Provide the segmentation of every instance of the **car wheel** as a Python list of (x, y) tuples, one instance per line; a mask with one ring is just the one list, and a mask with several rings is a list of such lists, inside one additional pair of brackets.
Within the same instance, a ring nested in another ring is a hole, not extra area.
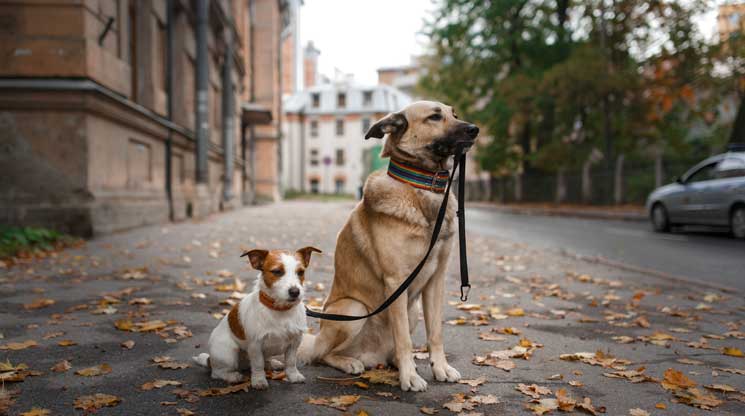
[(661, 203), (658, 203), (653, 206), (651, 214), (651, 219), (654, 231), (659, 232), (668, 232), (670, 229), (670, 225), (669, 218), (667, 212), (665, 208)]
[(734, 237), (740, 239), (745, 239), (745, 206), (738, 206), (733, 209), (730, 217), (730, 221), (731, 231)]

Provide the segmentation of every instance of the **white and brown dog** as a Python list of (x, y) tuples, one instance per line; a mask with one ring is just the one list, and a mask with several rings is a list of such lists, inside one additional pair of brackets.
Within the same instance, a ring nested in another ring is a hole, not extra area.
[[(411, 104), (398, 113), (389, 114), (371, 127), (365, 137), (387, 138), (381, 156), (391, 158), (388, 172), (374, 172), (366, 181), (362, 200), (355, 208), (337, 238), (333, 285), (324, 305), (324, 312), (347, 315), (363, 315), (373, 310), (395, 291), (426, 253), (447, 179), (445, 171), (451, 168), (456, 142), (474, 142), (479, 130), (475, 125), (458, 119), (451, 107), (437, 102), (422, 101)], [(435, 380), (454, 382), (460, 378), (459, 372), (447, 363), (442, 336), (442, 308), (446, 272), (454, 234), (455, 201), (452, 195), (441, 233), (427, 263), (407, 291), (383, 313), (367, 319), (352, 322), (322, 321), (319, 335), (300, 346), (301, 361), (317, 360), (348, 373), (357, 374), (380, 363), (391, 363), (399, 368), (400, 383), (403, 390), (423, 391), (428, 384), (418, 375), (413, 357), (411, 334), (417, 321), (416, 301), (421, 297), (432, 369)]]
[[(196, 363), (211, 368), (211, 377), (233, 383), (244, 379), (239, 370), (251, 366), (251, 387), (259, 389), (268, 387), (265, 371), (265, 363), (275, 356), (284, 355), (284, 364), (287, 380), (293, 383), (304, 382), (305, 378), (297, 369), (296, 353), (307, 325), (303, 304), (305, 271), (310, 262), (312, 252), (322, 253), (318, 248), (306, 247), (293, 253), (281, 250), (270, 251), (258, 249), (245, 252), (242, 256), (248, 256), (252, 267), (260, 272), (253, 291), (236, 304), (211, 333), (208, 348), (209, 353), (202, 353), (193, 358)], [(247, 352), (248, 362), (242, 356), (243, 351)]]

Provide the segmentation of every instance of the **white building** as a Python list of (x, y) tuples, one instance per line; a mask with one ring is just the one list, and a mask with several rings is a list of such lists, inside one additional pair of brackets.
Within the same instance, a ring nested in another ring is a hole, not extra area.
[(399, 110), (411, 102), (409, 96), (392, 87), (385, 85), (364, 87), (347, 80), (313, 86), (286, 98), (283, 108), (285, 115), (281, 148), (281, 181), (283, 190), (318, 193), (356, 194), (373, 167), (377, 167), (375, 159), (382, 143), (379, 139), (364, 140), (364, 134), (373, 123), (387, 114)]

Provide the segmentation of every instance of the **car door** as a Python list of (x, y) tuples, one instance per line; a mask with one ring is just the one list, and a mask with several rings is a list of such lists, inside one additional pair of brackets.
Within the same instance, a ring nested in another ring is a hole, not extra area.
[(680, 209), (681, 222), (691, 224), (707, 224), (707, 217), (711, 217), (712, 213), (708, 212), (711, 208), (710, 204), (707, 204), (707, 199), (705, 196), (707, 193), (712, 181), (716, 179), (715, 175), (715, 171), (718, 161), (703, 165), (685, 179), (684, 189), (680, 196)]
[(731, 207), (735, 201), (741, 201), (745, 192), (745, 159), (729, 156), (723, 159), (716, 167), (715, 175), (718, 179), (711, 181), (705, 192), (705, 202), (711, 206), (711, 214), (710, 223), (713, 225), (720, 225), (724, 226), (729, 224), (729, 217)]

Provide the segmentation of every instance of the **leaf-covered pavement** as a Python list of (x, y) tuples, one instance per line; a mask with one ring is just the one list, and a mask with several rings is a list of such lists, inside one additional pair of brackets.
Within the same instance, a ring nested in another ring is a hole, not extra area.
[[(314, 258), (308, 277), (308, 302), (318, 305), (330, 286), (335, 236), (353, 205), (349, 203), (288, 202), (222, 214), (201, 221), (146, 228), (90, 241), (84, 247), (53, 253), (47, 257), (0, 269), (0, 414), (59, 415), (79, 414), (124, 415), (323, 414), (571, 414), (646, 415), (745, 414), (745, 302), (740, 293), (715, 291), (592, 264), (513, 242), (469, 234), (469, 259), (474, 287), (468, 305), (457, 301), (457, 257), (453, 259), (444, 315), (446, 348), (451, 363), (464, 375), (461, 384), (432, 382), (425, 348), (415, 350), (420, 373), (430, 383), (427, 393), (403, 393), (398, 389), (394, 369), (374, 369), (357, 379), (320, 365), (302, 368), (308, 382), (299, 386), (284, 382), (282, 371), (272, 372), (269, 391), (254, 391), (247, 382), (230, 386), (210, 379), (206, 371), (193, 365), (189, 358), (202, 350), (218, 318), (251, 287), (255, 275), (238, 256), (243, 249), (257, 247), (293, 249), (307, 245), (319, 246), (326, 254)], [(415, 333), (415, 345), (423, 345), (424, 331), (421, 323)]]

